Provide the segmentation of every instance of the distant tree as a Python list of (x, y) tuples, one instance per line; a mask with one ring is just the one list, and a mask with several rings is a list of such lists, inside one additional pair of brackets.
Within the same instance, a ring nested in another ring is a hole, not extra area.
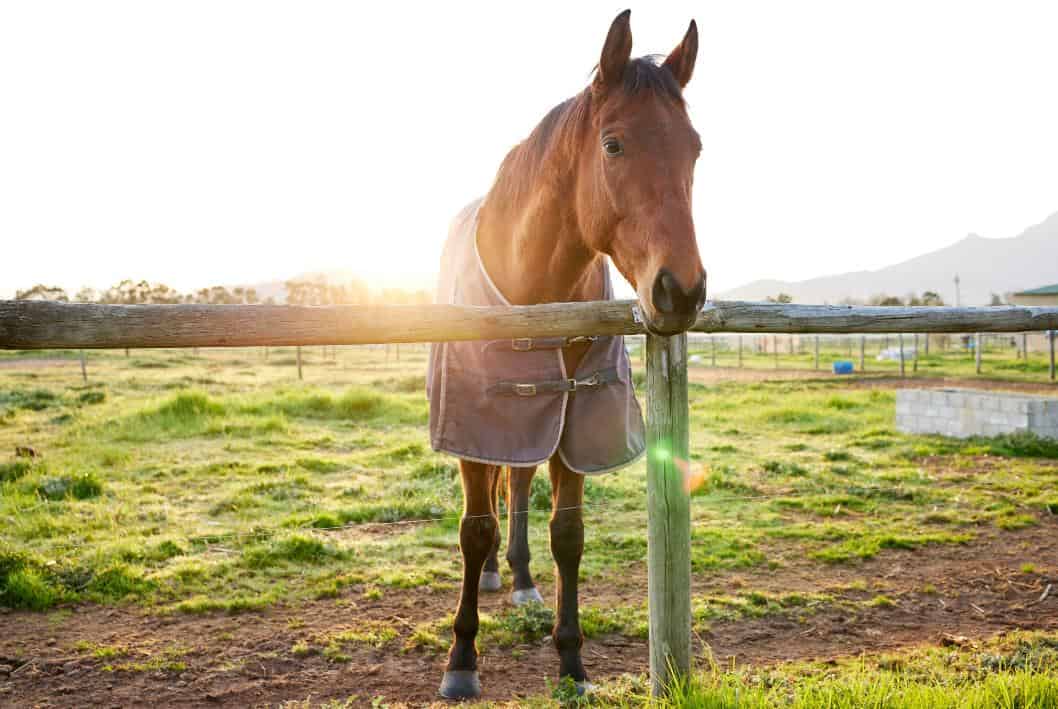
[(900, 306), (904, 305), (903, 301), (899, 298), (894, 296), (889, 296), (885, 294), (877, 294), (872, 296), (868, 300), (868, 304), (875, 306)]
[(999, 306), (1004, 304), (1004, 299), (998, 294), (993, 292), (990, 296), (990, 306)]
[(74, 297), (74, 302), (85, 303), (93, 303), (98, 301), (101, 295), (94, 289), (84, 285), (77, 293)]
[(931, 291), (924, 291), (921, 297), (922, 305), (927, 306), (941, 306), (945, 305), (943, 298), (937, 292)]
[(16, 291), (15, 300), (36, 300), (66, 302), (69, 300), (66, 292), (63, 288), (56, 286), (47, 286), (42, 284), (38, 284), (28, 289)]
[(786, 304), (794, 302), (792, 296), (788, 294), (780, 292), (777, 296), (769, 296), (765, 298), (766, 302)]

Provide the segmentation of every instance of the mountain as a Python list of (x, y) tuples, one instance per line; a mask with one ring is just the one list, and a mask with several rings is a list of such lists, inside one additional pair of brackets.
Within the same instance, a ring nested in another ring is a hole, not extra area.
[(957, 273), (960, 279), (961, 305), (988, 305), (992, 293), (1003, 294), (1058, 283), (1058, 212), (1028, 229), (1016, 237), (991, 239), (972, 234), (949, 246), (879, 270), (853, 272), (794, 282), (775, 280), (758, 280), (714, 296), (719, 300), (760, 300), (782, 293), (790, 294), (796, 303), (837, 303), (847, 298), (863, 301), (876, 294), (904, 297), (909, 293), (930, 290), (940, 293), (947, 303), (955, 304), (954, 277)]

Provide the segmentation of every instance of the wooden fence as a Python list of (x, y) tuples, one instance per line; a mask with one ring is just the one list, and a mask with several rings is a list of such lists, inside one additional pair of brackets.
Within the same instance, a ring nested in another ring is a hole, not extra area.
[[(41, 301), (0, 301), (0, 349), (54, 349), (338, 345), (645, 333), (634, 300), (507, 307), (419, 306), (346, 306), (148, 305), (134, 306), (56, 303)], [(687, 336), (661, 337), (648, 334), (646, 346), (648, 562), (650, 672), (655, 693), (689, 672), (691, 663), (690, 508), (679, 463), (688, 456)], [(982, 308), (822, 306), (733, 302), (708, 303), (692, 329), (698, 332), (770, 333), (1014, 332), (1058, 330), (1058, 308), (1006, 306)]]

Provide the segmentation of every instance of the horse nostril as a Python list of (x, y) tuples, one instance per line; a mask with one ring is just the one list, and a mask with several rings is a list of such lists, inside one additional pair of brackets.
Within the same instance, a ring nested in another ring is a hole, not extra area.
[(678, 284), (673, 276), (666, 270), (661, 270), (655, 280), (652, 295), (653, 305), (658, 312), (669, 314), (674, 313), (677, 307), (676, 298), (680, 292)]
[(685, 292), (674, 276), (666, 269), (662, 269), (656, 277), (652, 291), (652, 299), (655, 310), (663, 314), (678, 314), (683, 315), (695, 312), (700, 309), (704, 298), (704, 279), (699, 279), (690, 292)]

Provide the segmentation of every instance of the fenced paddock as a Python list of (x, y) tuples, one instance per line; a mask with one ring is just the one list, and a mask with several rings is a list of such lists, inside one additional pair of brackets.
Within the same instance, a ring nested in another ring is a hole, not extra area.
[[(590, 335), (644, 334), (632, 301), (581, 303), (503, 308), (474, 308), (451, 306), (331, 307), (251, 306), (116, 306), (0, 301), (0, 349), (110, 349), (338, 345)], [(690, 668), (691, 628), (690, 507), (678, 461), (688, 459), (687, 336), (665, 338), (646, 335), (648, 441), (647, 478), (650, 663), (655, 689), (660, 690)], [(704, 309), (692, 331), (703, 333), (786, 334), (1019, 332), (1058, 330), (1058, 309), (1015, 307), (979, 308), (923, 308), (804, 306), (786, 304), (714, 303)]]

